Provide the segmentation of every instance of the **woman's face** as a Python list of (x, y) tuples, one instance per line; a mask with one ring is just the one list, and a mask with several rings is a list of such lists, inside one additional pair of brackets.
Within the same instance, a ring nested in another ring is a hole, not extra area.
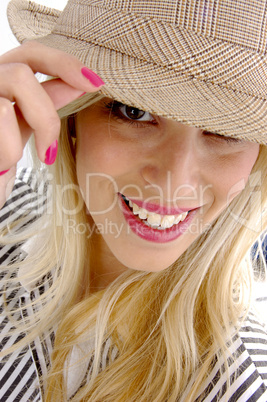
[(89, 213), (93, 220), (90, 230), (94, 229), (107, 244), (113, 258), (128, 268), (151, 271), (159, 271), (171, 265), (213, 221), (230, 202), (244, 187), (259, 152), (259, 146), (256, 144), (217, 135), (123, 105), (108, 98), (104, 98), (78, 114), (77, 121), (77, 171), (78, 181)]

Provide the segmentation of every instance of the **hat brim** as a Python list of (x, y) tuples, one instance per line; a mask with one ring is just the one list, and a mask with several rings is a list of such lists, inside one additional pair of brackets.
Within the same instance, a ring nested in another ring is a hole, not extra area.
[(11, 2), (8, 11), (9, 21), (15, 35), (21, 43), (27, 40), (36, 40), (46, 45), (72, 54), (100, 76), (106, 84), (101, 90), (103, 94), (124, 103), (155, 114), (216, 133), (259, 143), (267, 145), (266, 129), (267, 125), (267, 101), (262, 98), (237, 91), (211, 82), (207, 82), (171, 69), (164, 69), (160, 66), (93, 43), (86, 42), (73, 38), (51, 33), (61, 13), (57, 10), (42, 6), (37, 7), (34, 13), (29, 8), (31, 3), (31, 7), (36, 7), (36, 4), (24, 0), (17, 2)]
[(62, 12), (62, 11), (52, 8), (37, 4), (31, 1), (26, 0), (22, 0), (14, 1), (11, 0), (8, 4), (7, 11), (7, 15), (10, 27), (13, 33), (17, 39), (21, 44), (26, 41), (33, 40), (43, 37), (51, 33), (59, 18)]

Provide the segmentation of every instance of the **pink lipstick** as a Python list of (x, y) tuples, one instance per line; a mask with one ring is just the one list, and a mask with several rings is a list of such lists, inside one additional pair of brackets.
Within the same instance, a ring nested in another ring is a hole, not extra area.
[(140, 201), (132, 201), (141, 208), (144, 208), (144, 204), (146, 210), (152, 213), (156, 213), (162, 215), (178, 215), (183, 213), (188, 212), (186, 218), (178, 223), (169, 228), (164, 229), (151, 227), (144, 219), (140, 219), (138, 215), (134, 214), (132, 209), (123, 195), (119, 194), (119, 200), (120, 204), (124, 217), (132, 232), (141, 238), (151, 242), (160, 243), (165, 243), (176, 240), (179, 237), (187, 230), (191, 223), (199, 208), (196, 208), (192, 210), (184, 209), (162, 207)]

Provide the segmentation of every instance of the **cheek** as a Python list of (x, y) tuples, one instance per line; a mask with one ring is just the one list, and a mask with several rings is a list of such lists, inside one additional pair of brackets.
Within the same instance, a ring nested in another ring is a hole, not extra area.
[(257, 159), (259, 149), (258, 145), (253, 144), (251, 148), (248, 152), (241, 152), (236, 154), (228, 160), (226, 160), (221, 164), (214, 164), (212, 172), (214, 188), (215, 197), (225, 203), (229, 202), (243, 190), (247, 182), (252, 169)]
[(103, 130), (103, 126), (99, 125), (90, 124), (90, 131), (85, 130), (80, 133), (77, 143), (76, 156), (78, 170), (85, 173), (103, 173), (112, 175), (114, 177), (120, 174), (124, 167), (125, 170), (130, 161), (131, 154), (126, 144), (120, 143), (114, 140), (111, 133), (107, 130)]
[(133, 159), (132, 155), (124, 144), (119, 143), (102, 128), (104, 127), (90, 123), (90, 130), (79, 130), (76, 148), (76, 166), (78, 182), (87, 208), (91, 213), (95, 212), (99, 213), (105, 211), (111, 211), (115, 196), (119, 190), (119, 179), (130, 171), (132, 166), (131, 161)]

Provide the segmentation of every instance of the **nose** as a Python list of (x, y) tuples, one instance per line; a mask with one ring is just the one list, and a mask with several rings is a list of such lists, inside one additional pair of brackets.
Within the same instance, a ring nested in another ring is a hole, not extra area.
[(199, 131), (197, 128), (189, 127), (176, 123), (183, 127), (169, 133), (158, 146), (156, 150), (154, 148), (142, 168), (142, 176), (147, 184), (147, 188), (151, 187), (160, 191), (163, 197), (167, 201), (177, 200), (185, 198), (188, 199), (196, 198), (197, 190), (202, 182), (200, 161), (197, 144), (197, 138)]

